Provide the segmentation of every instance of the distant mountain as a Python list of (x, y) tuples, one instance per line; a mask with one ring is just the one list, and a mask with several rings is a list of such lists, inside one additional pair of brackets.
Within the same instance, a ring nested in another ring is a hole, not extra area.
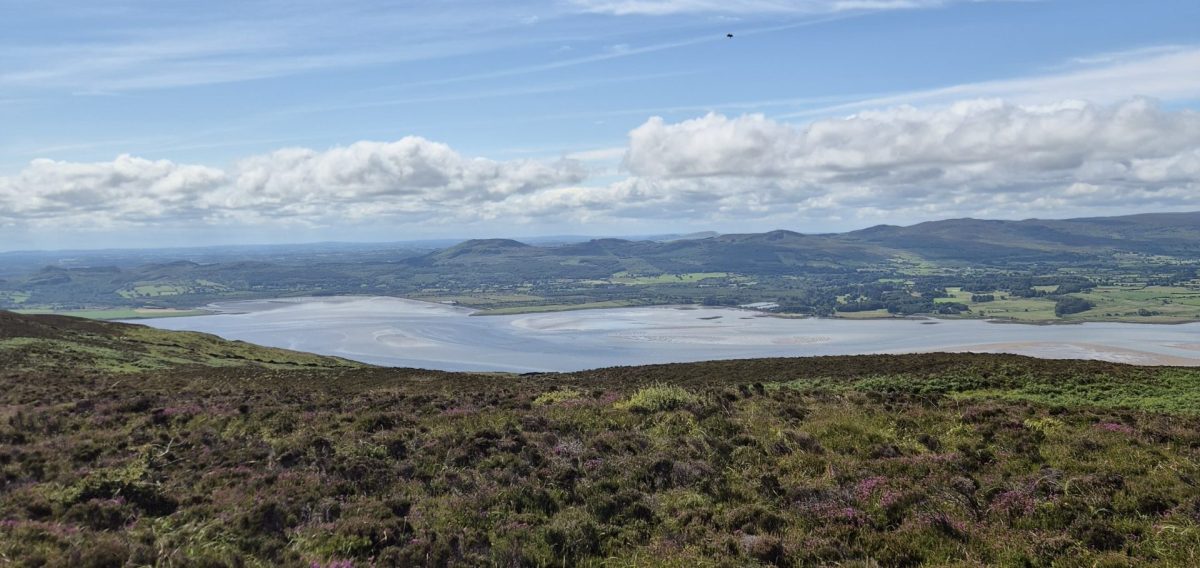
[[(471, 292), (495, 287), (538, 286), (538, 294), (574, 304), (598, 298), (642, 301), (638, 292), (609, 281), (614, 274), (650, 275), (721, 272), (755, 276), (820, 276), (828, 281), (873, 280), (878, 277), (856, 276), (894, 267), (894, 258), (920, 259), (936, 265), (1044, 271), (1056, 267), (1114, 267), (1114, 253), (1193, 260), (1200, 258), (1200, 212), (1057, 220), (1013, 220), (948, 219), (907, 226), (882, 225), (841, 234), (805, 234), (789, 230), (705, 236), (698, 234), (668, 240), (601, 238), (544, 246), (507, 239), (474, 239), (431, 251), (367, 247), (331, 252), (327, 247), (308, 253), (292, 250), (278, 256), (248, 257), (239, 252), (233, 257), (213, 257), (210, 262), (152, 254), (137, 264), (115, 252), (89, 258), (95, 264), (57, 263), (29, 266), (32, 257), (20, 256), (20, 263), (0, 271), (0, 307), (74, 309), (108, 306), (194, 307), (211, 301), (299, 295), (364, 294), (404, 295), (430, 290)], [(580, 284), (568, 291), (565, 282)]]
[(1022, 260), (1033, 261), (1066, 260), (1117, 252), (1194, 256), (1200, 254), (1200, 212), (1053, 220), (1032, 219), (1019, 221), (980, 220), (967, 218), (928, 222), (906, 227), (883, 225), (839, 235), (844, 241), (870, 243), (916, 254), (931, 259), (945, 259), (978, 262)]
[(812, 266), (840, 266), (848, 268), (884, 260), (903, 253), (933, 260), (983, 264), (1008, 264), (1014, 262), (1061, 262), (1103, 258), (1117, 252), (1190, 257), (1200, 256), (1200, 212), (1132, 215), (1121, 217), (1016, 221), (957, 219), (929, 222), (906, 227), (883, 225), (841, 234), (804, 234), (787, 230), (776, 230), (764, 233), (730, 234), (671, 240), (665, 242), (599, 239), (547, 249), (521, 250), (523, 257), (546, 255), (602, 258), (639, 259), (646, 270), (668, 272), (702, 271), (773, 272)]
[(495, 256), (509, 254), (519, 254), (533, 248), (532, 246), (515, 240), (507, 239), (473, 239), (458, 244), (445, 249), (433, 252), (425, 256), (440, 259), (453, 259), (462, 257)]

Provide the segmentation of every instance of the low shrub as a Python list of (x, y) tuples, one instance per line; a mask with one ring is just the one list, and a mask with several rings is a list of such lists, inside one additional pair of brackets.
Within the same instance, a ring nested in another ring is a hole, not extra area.
[(697, 396), (681, 386), (661, 384), (656, 384), (641, 389), (634, 393), (627, 401), (618, 404), (620, 408), (644, 412), (660, 412), (680, 409), (697, 401)]

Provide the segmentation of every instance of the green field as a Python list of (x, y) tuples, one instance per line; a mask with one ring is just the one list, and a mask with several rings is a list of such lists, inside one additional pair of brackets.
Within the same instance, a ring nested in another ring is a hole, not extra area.
[(30, 293), (25, 291), (0, 291), (0, 301), (6, 301), (15, 304), (24, 304), (30, 297)]
[(135, 286), (130, 289), (121, 290), (117, 293), (125, 298), (149, 297), (170, 296), (184, 294), (190, 291), (190, 288), (177, 285), (163, 285), (141, 285)]
[(690, 283), (698, 282), (702, 280), (714, 278), (727, 278), (731, 274), (724, 272), (704, 272), (673, 274), (665, 274), (645, 276), (632, 275), (627, 272), (618, 272), (610, 278), (610, 282), (631, 285), (644, 285)]
[[(1178, 287), (1147, 286), (1135, 288), (1127, 287), (1099, 287), (1089, 293), (1075, 295), (1092, 301), (1097, 307), (1086, 312), (1072, 315), (1070, 319), (1118, 320), (1151, 323), (1173, 323), (1200, 319), (1200, 290)], [(1148, 314), (1138, 310), (1145, 310)]]
[(971, 296), (981, 292), (967, 292), (957, 288), (947, 288), (952, 297), (936, 299), (937, 303), (958, 302), (970, 305), (972, 312), (963, 316), (1005, 319), (1029, 322), (1073, 321), (1121, 321), (1147, 323), (1176, 323), (1200, 319), (1200, 290), (1180, 287), (1148, 286), (1144, 287), (1100, 286), (1090, 292), (1069, 294), (1092, 301), (1096, 307), (1084, 312), (1057, 317), (1054, 312), (1055, 301), (1050, 297), (1032, 298), (1013, 298), (1002, 292), (985, 292), (995, 295), (996, 299), (991, 302), (971, 303)]
[(229, 287), (213, 281), (201, 279), (190, 282), (180, 283), (150, 283), (136, 284), (116, 291), (116, 294), (125, 299), (131, 299), (153, 297), (166, 297), (208, 292), (214, 292), (229, 291)]
[(997, 299), (991, 302), (975, 303), (971, 301), (972, 295), (980, 293), (967, 292), (957, 288), (947, 288), (952, 297), (935, 299), (935, 303), (943, 303), (956, 302), (968, 305), (972, 311), (960, 317), (978, 317), (1010, 319), (1029, 322), (1057, 320), (1054, 310), (1055, 301), (1047, 298), (1014, 298), (1005, 293), (991, 292)]

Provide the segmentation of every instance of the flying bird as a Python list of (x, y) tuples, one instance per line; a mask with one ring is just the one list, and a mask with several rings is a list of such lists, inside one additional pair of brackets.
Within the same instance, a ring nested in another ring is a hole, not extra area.
[(727, 33), (726, 36), (726, 38), (732, 38), (735, 36), (731, 33)]

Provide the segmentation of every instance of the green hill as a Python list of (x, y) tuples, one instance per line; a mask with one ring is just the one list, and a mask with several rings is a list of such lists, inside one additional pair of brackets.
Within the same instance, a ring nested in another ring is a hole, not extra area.
[(379, 368), (186, 334), (56, 317), (0, 315), (0, 560), (20, 566), (732, 566), (936, 566), (1190, 566), (1200, 553), (1200, 370), (1136, 367), (1099, 362), (1043, 361), (1014, 356), (941, 354), (729, 361), (520, 376)]

